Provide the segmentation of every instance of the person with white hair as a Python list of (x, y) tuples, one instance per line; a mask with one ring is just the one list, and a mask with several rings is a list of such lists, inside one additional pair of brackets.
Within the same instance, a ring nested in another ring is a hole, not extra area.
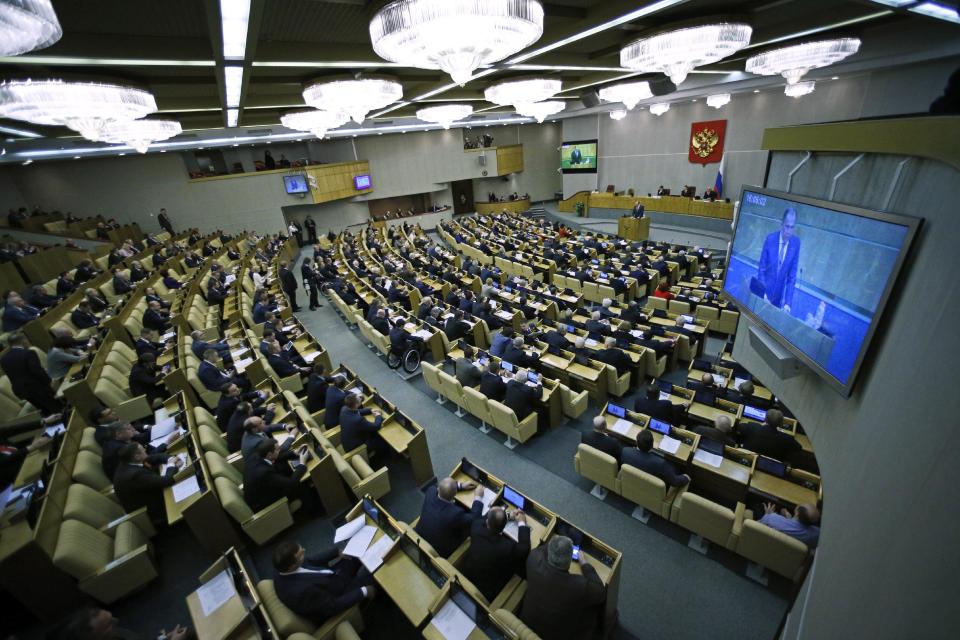
[(601, 302), (601, 308), (598, 310), (602, 318), (609, 318), (614, 317), (618, 315), (612, 311), (613, 301), (611, 298), (603, 298)]
[(586, 328), (588, 332), (599, 333), (604, 334), (609, 332), (609, 322), (602, 319), (601, 311), (595, 311), (591, 313), (590, 321), (589, 319), (586, 323)]
[(542, 374), (539, 378), (537, 383), (532, 386), (527, 384), (528, 380), (527, 370), (521, 367), (515, 372), (514, 379), (509, 381), (506, 386), (506, 391), (503, 403), (514, 411), (518, 420), (522, 421), (534, 411), (542, 396)]
[(581, 443), (603, 452), (614, 458), (619, 464), (623, 446), (617, 439), (609, 434), (605, 417), (601, 414), (593, 418), (593, 431), (581, 434)]
[(719, 415), (714, 418), (714, 426), (700, 425), (694, 426), (691, 430), (701, 436), (724, 444), (728, 446), (735, 446), (736, 444), (732, 436), (733, 430), (733, 426), (729, 417), (725, 415)]
[(612, 337), (607, 337), (604, 341), (604, 348), (597, 353), (596, 359), (611, 365), (615, 367), (618, 377), (624, 375), (629, 372), (633, 362), (627, 354), (616, 346), (617, 344), (616, 339)]

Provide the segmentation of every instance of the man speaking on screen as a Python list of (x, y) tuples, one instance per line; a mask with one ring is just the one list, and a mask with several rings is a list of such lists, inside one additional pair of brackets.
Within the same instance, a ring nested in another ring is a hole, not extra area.
[(796, 226), (797, 212), (792, 208), (787, 208), (783, 215), (781, 229), (768, 235), (764, 243), (759, 263), (757, 276), (764, 288), (764, 299), (789, 313), (792, 305), (800, 252), (800, 238), (794, 235)]

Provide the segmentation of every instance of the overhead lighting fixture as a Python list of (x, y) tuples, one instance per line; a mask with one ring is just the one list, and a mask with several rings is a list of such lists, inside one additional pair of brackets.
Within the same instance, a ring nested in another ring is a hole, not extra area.
[(422, 69), (439, 69), (449, 74), (456, 84), (464, 85), (477, 68), (498, 62), (536, 42), (543, 33), (543, 6), (536, 0), (395, 0), (381, 9), (370, 22), (369, 31), (374, 51), (384, 59)]
[(22, 166), (27, 166), (33, 163), (33, 160), (31, 159), (27, 159), (29, 160), (25, 160), (22, 164)]
[(786, 85), (784, 91), (785, 95), (796, 98), (807, 95), (813, 92), (815, 88), (815, 81), (804, 81)]
[(318, 110), (310, 110), (286, 114), (281, 117), (281, 124), (285, 127), (299, 131), (308, 131), (314, 134), (317, 138), (321, 139), (325, 137), (328, 130), (337, 128), (347, 122), (348, 117), (343, 113)]
[(250, 0), (219, 0), (220, 7), (223, 48), (223, 56), (225, 60), (244, 60), (250, 11)]
[(226, 102), (227, 108), (235, 108), (239, 107), (243, 78), (243, 67), (239, 66), (224, 66), (224, 75)]
[(759, 94), (760, 92), (760, 90), (758, 89), (756, 89), (754, 90), (753, 91), (754, 94)]
[(954, 23), (960, 24), (960, 15), (958, 15), (958, 11), (955, 7), (951, 7), (935, 2), (923, 2), (909, 8), (909, 11), (922, 15)]
[(786, 79), (788, 84), (795, 84), (810, 70), (828, 66), (839, 62), (858, 51), (861, 43), (858, 38), (843, 38), (812, 42), (785, 47), (758, 54), (747, 59), (745, 67), (747, 72), (762, 75), (781, 75)]
[(397, 101), (402, 97), (402, 87), (397, 81), (375, 78), (351, 80), (339, 80), (316, 83), (309, 86), (303, 91), (303, 97), (306, 104), (325, 111), (341, 112), (348, 115), (356, 124), (361, 124), (369, 112)]
[(0, 57), (0, 64), (6, 64), (55, 66), (184, 66), (211, 67), (216, 66), (216, 62), (212, 60), (181, 60), (159, 59), (115, 58), (99, 58), (72, 56), (54, 56), (33, 55), (24, 57)]
[(0, 116), (45, 125), (67, 126), (91, 141), (99, 141), (99, 130), (106, 122), (138, 119), (156, 111), (157, 107), (153, 95), (143, 90), (115, 85), (83, 82), (43, 81), (12, 81), (0, 84)]
[(547, 117), (561, 111), (565, 108), (566, 103), (562, 101), (541, 101), (543, 102), (523, 103), (515, 106), (517, 113), (524, 116), (535, 118), (538, 123), (542, 123)]
[(915, 4), (917, 0), (872, 0), (873, 2), (896, 8), (901, 8), (910, 5)]
[(627, 114), (627, 109), (617, 109), (609, 113), (609, 117), (614, 120), (618, 121), (624, 119)]
[(432, 122), (440, 124), (445, 129), (449, 129), (451, 124), (457, 121), (467, 119), (473, 112), (472, 106), (464, 104), (444, 104), (439, 106), (428, 107), (421, 109), (416, 112), (416, 117), (420, 120), (427, 122)]
[(144, 119), (124, 122), (113, 122), (105, 124), (101, 129), (101, 140), (109, 143), (126, 144), (133, 148), (140, 153), (146, 153), (150, 145), (155, 142), (166, 140), (182, 133), (182, 128), (179, 122), (171, 120), (148, 120)]
[(649, 109), (652, 114), (656, 116), (660, 116), (670, 110), (670, 103), (657, 103), (650, 105)]
[(40, 134), (29, 130), (21, 129), (5, 126), (0, 126), (0, 133), (4, 133), (8, 134), (13, 135), (31, 138), (41, 138), (44, 137)]
[(719, 23), (675, 30), (640, 39), (621, 49), (620, 60), (623, 67), (644, 72), (664, 72), (676, 86), (681, 84), (689, 72), (696, 67), (716, 62), (733, 54), (749, 44), (753, 29), (748, 24), (734, 23)]
[(512, 105), (516, 107), (533, 103), (545, 101), (560, 91), (563, 83), (558, 79), (535, 78), (502, 82), (488, 87), (484, 92), (484, 96), (488, 101), (498, 105)]
[(731, 101), (731, 94), (727, 93), (723, 93), (721, 94), (715, 94), (707, 96), (706, 101), (707, 105), (713, 108), (719, 109), (727, 104)]
[(5, 0), (0, 3), (0, 56), (15, 56), (31, 51), (48, 47), (58, 41), (62, 36), (62, 29), (52, 6), (50, 0)]
[(834, 81), (839, 80), (839, 76), (834, 76), (830, 79)]
[(227, 127), (236, 127), (238, 123), (238, 119), (239, 109), (235, 108), (227, 109)]
[(599, 92), (599, 97), (603, 100), (609, 102), (620, 102), (624, 104), (628, 110), (632, 109), (642, 100), (651, 98), (653, 95), (648, 82), (644, 81), (623, 83), (601, 88)]

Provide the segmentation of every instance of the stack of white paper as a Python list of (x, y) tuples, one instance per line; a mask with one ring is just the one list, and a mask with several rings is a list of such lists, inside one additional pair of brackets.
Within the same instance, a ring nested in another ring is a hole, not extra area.
[(700, 449), (698, 449), (694, 455), (694, 460), (715, 468), (719, 468), (721, 466), (723, 457)]
[(721, 386), (724, 384), (724, 378), (718, 374), (711, 374), (714, 382), (716, 385)]
[(743, 378), (739, 378), (735, 377), (733, 387), (739, 389), (740, 385), (747, 381), (747, 379)]
[(150, 441), (150, 446), (156, 448), (167, 443), (168, 440), (173, 433), (176, 433), (178, 437), (186, 433), (186, 429), (179, 428), (174, 432), (170, 432), (159, 438), (155, 438)]
[(242, 349), (238, 350), (230, 350), (231, 358), (234, 360), (236, 360), (245, 354), (248, 350), (246, 349)]
[(480, 499), (483, 505), (482, 511), (482, 515), (486, 515), (493, 503), (497, 497), (497, 493), (486, 487), (482, 487), (484, 491), (482, 499), (481, 497)]
[(696, 330), (698, 329), (698, 325), (689, 323), (685, 323), (682, 327), (688, 330)]
[(161, 342), (165, 342), (171, 339), (176, 337), (176, 332), (175, 330), (171, 330), (161, 336)]
[(677, 452), (681, 443), (680, 440), (664, 435), (661, 438), (658, 448), (665, 452), (673, 454)]
[(353, 535), (342, 552), (343, 555), (361, 558), (367, 550), (377, 531), (377, 527), (366, 525)]
[(362, 395), (363, 391), (362, 387), (358, 386), (357, 386), (350, 389), (349, 392), (358, 395)]
[(450, 599), (444, 605), (431, 620), (430, 625), (436, 629), (445, 640), (466, 640), (476, 627), (475, 622)]
[(503, 319), (507, 320), (511, 320), (513, 317), (513, 313), (503, 310), (497, 310), (495, 315)]
[(320, 354), (320, 352), (316, 352), (312, 353), (306, 354), (302, 356), (305, 362), (310, 363), (312, 363)]
[(412, 334), (414, 337), (418, 337), (424, 340), (428, 339), (433, 335), (431, 331), (423, 329), (417, 331)]
[(669, 393), (662, 391), (659, 394), (659, 400), (669, 400), (671, 396), (670, 395)]
[(199, 492), (200, 488), (196, 476), (192, 475), (184, 480), (173, 485), (172, 488), (173, 495), (175, 502), (180, 502), (193, 495)]
[(599, 344), (596, 340), (589, 338), (588, 337), (585, 341), (585, 345), (588, 347), (594, 347), (598, 345)]
[(610, 430), (618, 434), (626, 436), (629, 432), (631, 427), (632, 427), (632, 423), (622, 418), (618, 418), (610, 427)]
[(384, 556), (392, 548), (394, 541), (388, 535), (383, 535), (376, 543), (372, 544), (360, 558), (364, 566), (372, 573), (382, 564)]
[(171, 456), (167, 463), (164, 463), (161, 467), (160, 471), (161, 475), (165, 475), (167, 471), (171, 466), (175, 466), (175, 460), (179, 459), (182, 463), (182, 465), (187, 465), (189, 458), (186, 452), (182, 452), (174, 456)]
[(206, 617), (211, 614), (229, 601), (236, 593), (232, 577), (228, 570), (224, 570), (202, 585), (197, 591), (197, 593), (203, 614)]
[(252, 357), (248, 357), (235, 362), (235, 367), (238, 372), (242, 372), (246, 367), (253, 363), (254, 359)]
[(177, 429), (177, 424), (175, 418), (167, 417), (154, 424), (150, 429), (151, 439), (154, 440), (160, 439), (168, 435)]
[(335, 532), (334, 543), (336, 544), (350, 538), (363, 528), (365, 521), (365, 516), (362, 514), (354, 519), (337, 528)]
[(236, 279), (235, 275), (231, 273), (226, 275), (224, 282), (225, 285), (228, 286), (233, 283)]
[(48, 427), (44, 430), (44, 435), (48, 437), (52, 438), (61, 433), (65, 432), (66, 429), (64, 423), (57, 423), (59, 424), (52, 425)]
[(403, 325), (404, 330), (408, 331), (412, 331), (416, 329), (416, 324), (415, 324), (411, 322), (408, 322)]

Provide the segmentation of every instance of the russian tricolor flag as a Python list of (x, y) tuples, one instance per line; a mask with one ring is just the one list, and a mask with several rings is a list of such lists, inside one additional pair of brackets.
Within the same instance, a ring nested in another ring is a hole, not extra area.
[(717, 193), (717, 198), (722, 197), (723, 191), (723, 172), (725, 159), (725, 155), (721, 157), (721, 160), (715, 180), (714, 189)]

